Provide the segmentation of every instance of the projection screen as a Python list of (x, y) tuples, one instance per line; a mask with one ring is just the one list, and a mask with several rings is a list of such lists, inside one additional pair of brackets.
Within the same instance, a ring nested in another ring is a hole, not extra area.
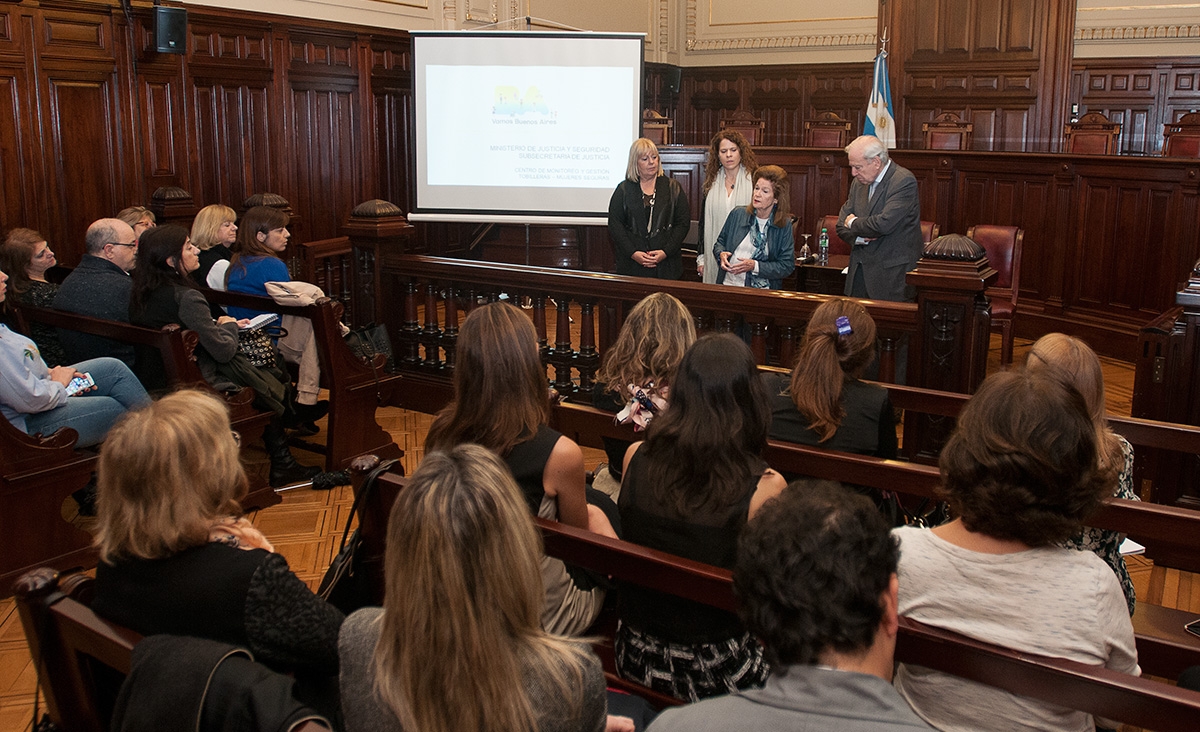
[(625, 175), (630, 145), (640, 134), (643, 34), (528, 32), (413, 31), (416, 206), (409, 220), (526, 223), (604, 224), (612, 191)]

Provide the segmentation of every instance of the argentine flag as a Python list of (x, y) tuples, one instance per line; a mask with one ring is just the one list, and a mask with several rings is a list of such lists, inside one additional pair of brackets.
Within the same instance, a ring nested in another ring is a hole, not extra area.
[(875, 61), (873, 89), (869, 100), (864, 127), (864, 134), (873, 135), (882, 141), (888, 149), (896, 148), (896, 132), (887, 70), (886, 51), (880, 51)]

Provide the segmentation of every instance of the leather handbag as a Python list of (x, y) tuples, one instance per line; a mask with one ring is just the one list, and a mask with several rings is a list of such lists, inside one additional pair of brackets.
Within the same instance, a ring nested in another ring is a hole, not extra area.
[(239, 351), (256, 367), (272, 366), (276, 364), (277, 353), (273, 339), (284, 337), (288, 334), (285, 329), (279, 328), (262, 327), (264, 328), (246, 328), (238, 331)]
[(364, 327), (352, 330), (344, 336), (345, 343), (357, 357), (367, 363), (373, 362), (375, 355), (381, 353), (385, 355), (386, 359), (385, 369), (392, 370), (394, 362), (391, 342), (385, 325), (371, 323)]
[(350, 528), (361, 506), (365, 504), (373, 492), (378, 478), (397, 463), (397, 459), (384, 460), (364, 478), (347, 518), (339, 550), (323, 577), (316, 594), (346, 614), (366, 606), (379, 604), (381, 592), (372, 587), (370, 574), (364, 566), (370, 558), (364, 556), (363, 543), (359, 528), (351, 532)]

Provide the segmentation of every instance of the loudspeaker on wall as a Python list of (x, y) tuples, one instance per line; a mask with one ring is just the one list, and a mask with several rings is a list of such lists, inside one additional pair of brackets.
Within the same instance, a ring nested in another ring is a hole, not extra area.
[(676, 94), (680, 93), (681, 81), (681, 67), (672, 67), (665, 70), (663, 77), (663, 85), (667, 93)]
[(186, 40), (187, 11), (183, 8), (158, 6), (153, 7), (155, 35), (155, 47), (158, 52), (166, 53), (185, 54), (187, 45)]

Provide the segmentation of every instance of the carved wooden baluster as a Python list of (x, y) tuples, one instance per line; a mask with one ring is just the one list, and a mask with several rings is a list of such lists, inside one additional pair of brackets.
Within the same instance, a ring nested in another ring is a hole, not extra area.
[(352, 252), (339, 256), (340, 271), (340, 293), (338, 298), (343, 304), (344, 308), (342, 322), (347, 324), (351, 323), (356, 315), (353, 311), (352, 288)]
[(474, 285), (468, 284), (461, 292), (461, 299), (463, 302), (466, 316), (473, 312), (478, 305), (479, 294), (476, 290)]
[(791, 324), (779, 324), (780, 346), (779, 365), (785, 368), (792, 368), (795, 362), (796, 349), (795, 336), (796, 328)]
[(881, 334), (878, 338), (879, 348), (879, 366), (878, 377), (879, 381), (894, 384), (898, 337), (891, 335), (886, 336)]
[(595, 383), (594, 378), (599, 366), (600, 358), (596, 348), (594, 304), (589, 301), (583, 301), (579, 303), (581, 309), (580, 330), (581, 336), (579, 352), (576, 357), (576, 367), (579, 373), (579, 392), (585, 399), (590, 398)]
[(531, 298), (533, 321), (537, 335), (540, 357), (545, 364), (548, 358), (549, 353), (545, 307), (547, 295), (540, 293)]
[(445, 302), (445, 327), (441, 340), (445, 355), (445, 367), (448, 371), (453, 369), (456, 361), (456, 345), (459, 328), (459, 314), (458, 302), (455, 289), (451, 286), (447, 288), (447, 296)]
[(734, 315), (730, 314), (713, 315), (714, 322), (714, 326), (713, 330), (718, 333), (729, 333), (733, 332)]
[(570, 338), (570, 300), (562, 295), (553, 299), (556, 305), (556, 339), (554, 348), (550, 353), (548, 359), (555, 369), (554, 387), (562, 397), (574, 395), (574, 384), (571, 378), (571, 370), (575, 355)]
[(420, 341), (425, 350), (425, 357), (421, 364), (422, 368), (433, 369), (439, 369), (442, 363), (439, 357), (439, 343), (441, 331), (438, 325), (437, 312), (438, 288), (435, 283), (429, 282), (426, 286), (424, 327), (421, 332)]
[(767, 324), (759, 321), (754, 321), (746, 324), (751, 333), (751, 349), (756, 363), (763, 365), (767, 364)]
[(404, 320), (400, 332), (403, 356), (400, 362), (400, 366), (408, 368), (416, 368), (421, 364), (420, 353), (420, 336), (421, 330), (418, 318), (417, 298), (416, 296), (418, 285), (414, 279), (410, 279), (405, 283), (404, 308)]
[(702, 312), (697, 312), (693, 314), (694, 325), (698, 336), (711, 331), (713, 327), (713, 319), (711, 313), (704, 311)]

